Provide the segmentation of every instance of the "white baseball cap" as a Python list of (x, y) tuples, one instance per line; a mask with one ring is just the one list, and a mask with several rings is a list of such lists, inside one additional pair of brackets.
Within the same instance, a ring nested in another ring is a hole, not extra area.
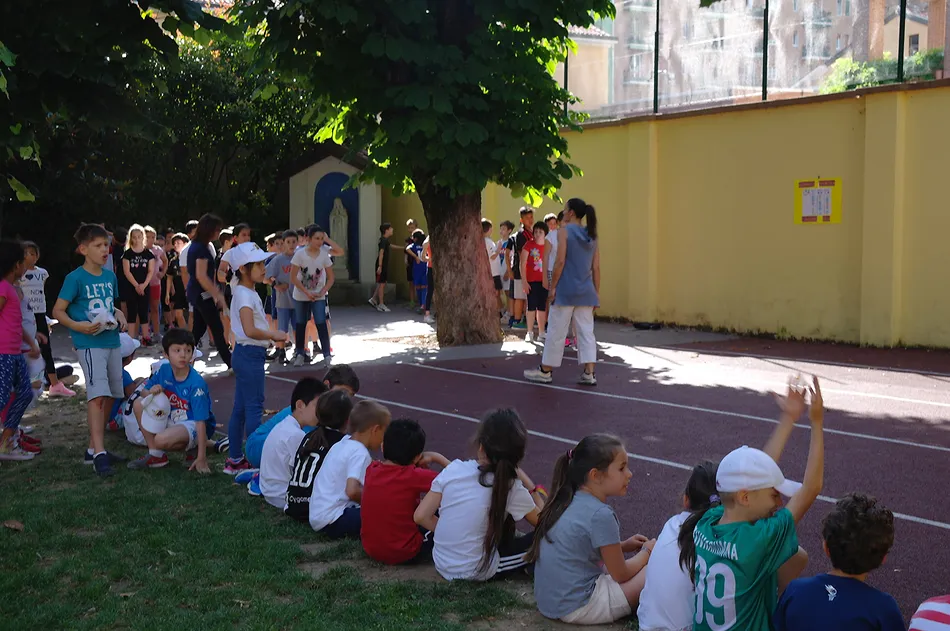
[(786, 480), (776, 462), (766, 453), (758, 449), (743, 446), (734, 450), (722, 459), (718, 467), (716, 478), (717, 490), (722, 493), (729, 493), (744, 490), (750, 491), (774, 488), (787, 497), (791, 497), (801, 488), (801, 484), (790, 480)]
[(151, 394), (145, 397), (142, 402), (143, 407), (143, 411), (141, 419), (142, 427), (153, 434), (157, 434), (163, 431), (169, 424), (171, 408), (169, 398), (163, 393), (158, 394)]
[(251, 242), (247, 242), (236, 246), (231, 249), (230, 258), (231, 264), (234, 269), (238, 269), (248, 264), (264, 261), (272, 255), (263, 250), (255, 243)]
[(120, 340), (120, 351), (123, 359), (127, 358), (133, 354), (141, 345), (141, 343), (126, 333), (123, 332), (119, 334)]

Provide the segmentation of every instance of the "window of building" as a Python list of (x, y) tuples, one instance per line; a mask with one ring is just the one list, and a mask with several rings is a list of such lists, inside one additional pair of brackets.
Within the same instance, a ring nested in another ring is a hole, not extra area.
[(919, 34), (914, 34), (909, 36), (909, 43), (908, 50), (910, 55), (916, 54), (919, 50), (920, 43), (919, 38)]
[(683, 37), (689, 39), (691, 36), (691, 26), (689, 22), (684, 22), (682, 31), (683, 33)]
[(797, 31), (793, 33), (793, 47), (797, 48), (799, 45), (799, 38), (798, 33)]
[(799, 11), (800, 0), (793, 0), (793, 9), (794, 13)]
[(836, 4), (837, 14), (839, 16), (843, 15), (843, 6), (844, 0), (837, 0)]
[(841, 51), (842, 47), (842, 39), (840, 35), (839, 34), (836, 38), (836, 51)]
[(847, 16), (851, 16), (851, 0), (844, 0), (845, 8), (845, 13), (843, 13)]

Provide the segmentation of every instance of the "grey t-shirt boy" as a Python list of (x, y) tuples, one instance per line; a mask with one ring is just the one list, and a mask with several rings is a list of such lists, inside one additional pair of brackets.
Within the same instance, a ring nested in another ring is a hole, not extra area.
[(599, 564), (602, 560), (598, 548), (620, 543), (620, 529), (619, 522), (612, 508), (586, 492), (579, 491), (571, 503), (542, 542), (538, 560), (535, 565), (534, 584), (535, 597), (539, 611), (548, 618), (560, 619), (588, 604), (593, 593), (597, 579), (602, 573)]
[(275, 255), (267, 264), (265, 272), (268, 278), (274, 278), (276, 283), (287, 285), (287, 287), (284, 291), (280, 291), (275, 288), (274, 293), (276, 296), (276, 307), (279, 309), (293, 309), (294, 305), (291, 292), (292, 288), (290, 284), (290, 273), (292, 257), (282, 253)]

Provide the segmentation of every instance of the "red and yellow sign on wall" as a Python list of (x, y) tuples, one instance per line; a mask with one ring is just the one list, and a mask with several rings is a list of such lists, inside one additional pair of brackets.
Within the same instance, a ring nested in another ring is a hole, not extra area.
[(841, 211), (842, 203), (841, 180), (837, 178), (822, 178), (810, 180), (801, 180), (795, 182), (795, 224), (836, 224), (841, 222)]

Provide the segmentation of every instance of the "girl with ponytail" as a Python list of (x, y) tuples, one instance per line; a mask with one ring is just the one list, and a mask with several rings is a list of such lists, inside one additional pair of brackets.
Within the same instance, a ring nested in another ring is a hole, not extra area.
[[(552, 495), (542, 511), (527, 559), (535, 562), (535, 596), (540, 612), (547, 617), (569, 623), (589, 625), (609, 623), (629, 615), (636, 606), (645, 580), (644, 570), (656, 542), (639, 534), (621, 541), (619, 523), (613, 509), (605, 503), (607, 497), (624, 497), (632, 474), (627, 466), (627, 456), (623, 443), (613, 435), (597, 434), (586, 437), (558, 459), (552, 484)], [(635, 553), (633, 557), (625, 560), (625, 553)]]
[(544, 507), (544, 489), (536, 486), (518, 466), (525, 455), (527, 431), (517, 412), (511, 409), (489, 411), (481, 421), (476, 435), (477, 459), (464, 461), (455, 460), (437, 476), (414, 514), (415, 523), (434, 533), (433, 559), (436, 569), (447, 580), (485, 580), (526, 567), (525, 554), (533, 539), (531, 535), (518, 536), (514, 528), (515, 522), (524, 519), (532, 525), (537, 525), (540, 510)]
[(563, 227), (558, 230), (556, 253), (549, 294), (552, 303), (549, 314), (548, 327), (541, 364), (538, 368), (525, 371), (524, 376), (529, 381), (546, 384), (553, 382), (553, 369), (561, 366), (566, 338), (573, 321), (575, 329), (579, 364), (585, 367), (578, 381), (580, 385), (595, 386), (597, 382), (594, 370), (597, 356), (596, 341), (594, 335), (594, 311), (599, 305), (600, 270), (596, 211), (592, 206), (577, 198), (571, 198), (566, 204), (563, 213)]
[(693, 468), (682, 497), (683, 511), (669, 519), (664, 526), (655, 546), (646, 573), (646, 583), (641, 595), (638, 614), (641, 631), (683, 631), (692, 629), (695, 606), (693, 579), (696, 560), (696, 551), (693, 539), (694, 530), (701, 517), (711, 508), (719, 504), (720, 499), (716, 490), (716, 475), (718, 464), (705, 460)]

